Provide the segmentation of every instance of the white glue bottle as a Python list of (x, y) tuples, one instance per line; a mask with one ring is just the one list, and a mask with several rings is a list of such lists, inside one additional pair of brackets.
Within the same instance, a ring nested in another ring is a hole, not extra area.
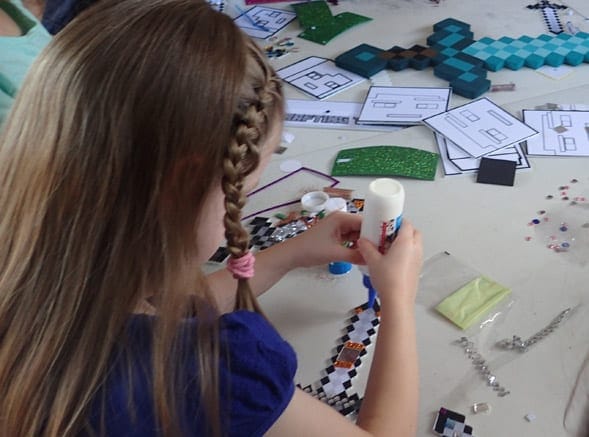
[[(385, 178), (381, 178), (373, 180), (369, 185), (364, 204), (363, 215), (363, 220), (361, 228), (360, 237), (368, 240), (375, 244), (381, 253), (385, 253), (396, 236), (398, 230), (402, 224), (403, 212), (405, 197), (405, 192), (402, 184), (395, 179)], [(376, 291), (372, 286), (368, 274), (368, 269), (365, 267), (360, 267), (363, 274), (363, 282), (369, 291), (368, 306), (373, 307), (376, 296)]]

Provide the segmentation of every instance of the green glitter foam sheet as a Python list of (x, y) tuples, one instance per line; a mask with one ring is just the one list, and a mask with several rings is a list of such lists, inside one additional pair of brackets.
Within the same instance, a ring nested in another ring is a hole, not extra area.
[(331, 172), (332, 176), (398, 176), (426, 180), (434, 180), (438, 163), (439, 155), (435, 153), (408, 147), (385, 145), (347, 149), (341, 150), (337, 155)]
[(304, 31), (298, 35), (299, 37), (324, 45), (339, 34), (352, 27), (365, 22), (373, 20), (371, 18), (348, 12), (344, 12), (337, 15), (333, 16), (329, 7), (325, 1), (312, 1), (291, 5), (296, 13), (300, 24)]

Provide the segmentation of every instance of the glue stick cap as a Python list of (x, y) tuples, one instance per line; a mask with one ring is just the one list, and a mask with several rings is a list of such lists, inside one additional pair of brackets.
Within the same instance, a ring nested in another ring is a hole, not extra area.
[[(400, 182), (394, 179), (388, 178), (380, 178), (373, 180), (369, 185), (367, 199), (377, 204), (373, 206), (387, 209), (389, 214), (394, 216), (402, 213), (405, 195), (404, 188)], [(396, 211), (390, 212), (391, 207)]]
[(352, 268), (352, 264), (348, 262), (342, 261), (336, 261), (338, 262), (333, 262), (329, 263), (328, 268), (330, 273), (334, 275), (340, 275), (348, 273)]

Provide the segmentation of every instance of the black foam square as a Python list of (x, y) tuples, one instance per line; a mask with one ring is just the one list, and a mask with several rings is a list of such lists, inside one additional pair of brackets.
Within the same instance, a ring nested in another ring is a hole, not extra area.
[(510, 186), (513, 186), (515, 177), (516, 165), (515, 161), (488, 158), (483, 157), (481, 160), (477, 177), (477, 183), (481, 183)]

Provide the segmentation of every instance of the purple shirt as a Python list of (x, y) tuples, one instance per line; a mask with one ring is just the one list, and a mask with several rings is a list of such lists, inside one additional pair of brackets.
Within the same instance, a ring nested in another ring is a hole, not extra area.
[[(294, 350), (260, 314), (246, 311), (238, 311), (222, 316), (220, 335), (222, 344), (228, 348), (228, 358), (221, 354), (220, 368), (221, 416), (225, 436), (261, 436), (270, 428), (286, 408), (294, 393), (294, 380), (297, 364)], [(144, 437), (157, 436), (154, 411), (151, 401), (151, 333), (154, 321), (153, 317), (145, 315), (135, 315), (130, 320), (127, 327), (124, 351), (117, 351), (105, 384), (95, 399), (89, 420), (93, 430), (100, 430), (101, 412), (104, 418), (106, 436)], [(185, 436), (206, 435), (206, 424), (200, 407), (198, 374), (194, 356), (194, 347), (197, 324), (196, 319), (189, 319), (183, 324), (181, 344), (187, 354), (178, 359), (180, 376), (182, 381), (184, 406), (178, 415)], [(102, 407), (103, 398), (105, 407), (103, 412)]]

